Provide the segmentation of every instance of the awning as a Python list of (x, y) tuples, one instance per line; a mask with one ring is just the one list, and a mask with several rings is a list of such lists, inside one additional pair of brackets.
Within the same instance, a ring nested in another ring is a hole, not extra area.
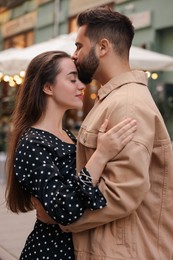
[[(27, 67), (32, 58), (41, 53), (50, 50), (63, 50), (71, 55), (74, 51), (76, 47), (75, 44), (76, 33), (69, 33), (71, 34), (62, 35), (44, 42), (32, 45), (32, 46), (22, 49), (13, 49), (15, 48), (5, 50), (0, 52), (0, 71), (4, 74), (12, 75), (18, 73), (22, 70), (26, 70)], [(155, 52), (137, 47), (132, 46), (130, 50), (130, 64), (132, 69), (137, 69), (153, 71), (166, 71), (173, 70), (173, 57)]]

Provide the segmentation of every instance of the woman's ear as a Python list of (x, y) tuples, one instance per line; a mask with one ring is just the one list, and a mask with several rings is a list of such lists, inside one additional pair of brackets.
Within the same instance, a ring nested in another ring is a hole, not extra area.
[(43, 92), (48, 95), (52, 95), (52, 85), (51, 85), (48, 83), (46, 83), (43, 88)]
[(108, 51), (110, 47), (110, 42), (105, 38), (104, 38), (100, 40), (99, 45), (99, 52), (100, 56), (104, 56)]

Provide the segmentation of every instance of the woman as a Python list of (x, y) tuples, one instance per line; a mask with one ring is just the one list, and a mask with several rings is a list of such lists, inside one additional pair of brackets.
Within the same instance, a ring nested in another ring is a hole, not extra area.
[[(99, 136), (96, 151), (77, 177), (75, 172), (76, 162), (75, 154), (76, 152), (76, 139), (71, 132), (63, 128), (62, 121), (65, 112), (69, 109), (78, 109), (82, 107), (82, 103), (84, 86), (78, 79), (77, 71), (73, 61), (68, 54), (60, 51), (49, 51), (36, 56), (30, 63), (28, 67), (23, 85), (19, 91), (13, 115), (13, 129), (9, 146), (7, 158), (8, 168), (9, 173), (6, 192), (7, 206), (14, 212), (26, 212), (33, 209), (31, 196), (38, 198), (51, 218), (56, 222), (65, 225), (73, 222), (81, 217), (86, 208), (93, 210), (101, 208), (106, 206), (106, 202), (97, 186), (102, 171), (109, 159), (116, 155), (131, 138), (136, 128), (136, 122), (127, 119), (116, 127)], [(24, 248), (19, 259), (56, 259), (61, 260), (74, 259), (72, 239), (70, 233), (65, 233), (61, 231), (57, 224), (49, 225), (37, 220), (33, 230), (27, 240)], [(99, 131), (105, 131), (108, 123), (106, 119)]]

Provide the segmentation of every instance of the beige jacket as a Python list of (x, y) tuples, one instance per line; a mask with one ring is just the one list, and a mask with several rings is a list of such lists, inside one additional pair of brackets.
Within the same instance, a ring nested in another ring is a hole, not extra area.
[(84, 121), (79, 133), (78, 144), (78, 171), (84, 166), (96, 147), (98, 130), (106, 117), (109, 119), (109, 129), (126, 117), (131, 117), (136, 119), (138, 128), (133, 140), (120, 152), (116, 158), (108, 163), (103, 173), (99, 187), (107, 201), (107, 206), (102, 209), (94, 211), (87, 210), (82, 218), (76, 222), (63, 228), (66, 231), (73, 231), (74, 244), (77, 260), (173, 260), (173, 155), (172, 148), (169, 136), (162, 118), (153, 100), (147, 87), (147, 78), (145, 72), (133, 71), (114, 78), (100, 89), (98, 93), (98, 100), (93, 108)]

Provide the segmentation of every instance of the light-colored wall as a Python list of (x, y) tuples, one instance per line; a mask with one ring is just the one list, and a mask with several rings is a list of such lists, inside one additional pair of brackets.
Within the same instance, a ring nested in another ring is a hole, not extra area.
[(88, 8), (90, 8), (103, 5), (108, 4), (112, 2), (113, 2), (115, 1), (105, 0), (81, 0), (83, 1), (79, 0), (70, 0), (69, 3), (69, 15), (72, 16), (76, 15), (80, 12)]

